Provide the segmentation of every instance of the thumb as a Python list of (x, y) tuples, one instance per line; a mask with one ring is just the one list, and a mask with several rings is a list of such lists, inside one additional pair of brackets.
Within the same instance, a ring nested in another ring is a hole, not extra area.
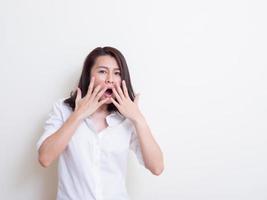
[(135, 96), (134, 103), (138, 104), (139, 102), (140, 93), (137, 93)]
[(78, 102), (81, 98), (81, 91), (79, 87), (77, 87), (76, 91), (77, 89), (77, 93), (75, 101)]

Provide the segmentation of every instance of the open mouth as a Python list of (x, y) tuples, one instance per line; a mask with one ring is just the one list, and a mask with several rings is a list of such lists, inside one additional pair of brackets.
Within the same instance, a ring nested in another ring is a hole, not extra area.
[(110, 97), (111, 96), (113, 92), (112, 89), (110, 89), (110, 88), (106, 90), (104, 94), (106, 94), (104, 95)]

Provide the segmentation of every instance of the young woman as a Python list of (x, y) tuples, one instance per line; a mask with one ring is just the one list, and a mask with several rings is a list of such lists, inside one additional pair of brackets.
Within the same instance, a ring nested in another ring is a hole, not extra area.
[(42, 135), (36, 144), (39, 155), (39, 162), (43, 167), (47, 167), (55, 160), (59, 157), (58, 168), (58, 185), (57, 200), (91, 200), (95, 199), (118, 200), (125, 200), (129, 199), (125, 184), (125, 178), (126, 174), (129, 149), (135, 153), (140, 164), (149, 170), (155, 175), (160, 175), (164, 169), (163, 159), (163, 155), (159, 146), (154, 139), (147, 123), (138, 106), (138, 96), (134, 94), (126, 61), (120, 51), (112, 47), (97, 47), (87, 57), (85, 61), (77, 89), (71, 93), (69, 98), (62, 98), (56, 101), (47, 121), (45, 122), (44, 131)]

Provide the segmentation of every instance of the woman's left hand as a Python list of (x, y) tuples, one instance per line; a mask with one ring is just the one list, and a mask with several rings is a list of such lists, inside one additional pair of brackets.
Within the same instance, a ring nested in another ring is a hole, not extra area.
[(125, 81), (123, 79), (122, 84), (123, 92), (122, 90), (118, 83), (115, 84), (115, 87), (112, 88), (114, 94), (115, 94), (117, 101), (111, 97), (111, 100), (120, 112), (123, 115), (131, 120), (135, 121), (139, 119), (142, 116), (141, 111), (140, 111), (138, 106), (139, 94), (137, 94), (133, 102), (129, 96)]

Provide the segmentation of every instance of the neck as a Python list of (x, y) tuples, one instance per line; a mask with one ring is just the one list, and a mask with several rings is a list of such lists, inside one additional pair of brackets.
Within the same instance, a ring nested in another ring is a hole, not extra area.
[(95, 112), (94, 114), (97, 115), (105, 115), (109, 114), (109, 113), (107, 109), (108, 105), (106, 104), (104, 104), (98, 108)]

